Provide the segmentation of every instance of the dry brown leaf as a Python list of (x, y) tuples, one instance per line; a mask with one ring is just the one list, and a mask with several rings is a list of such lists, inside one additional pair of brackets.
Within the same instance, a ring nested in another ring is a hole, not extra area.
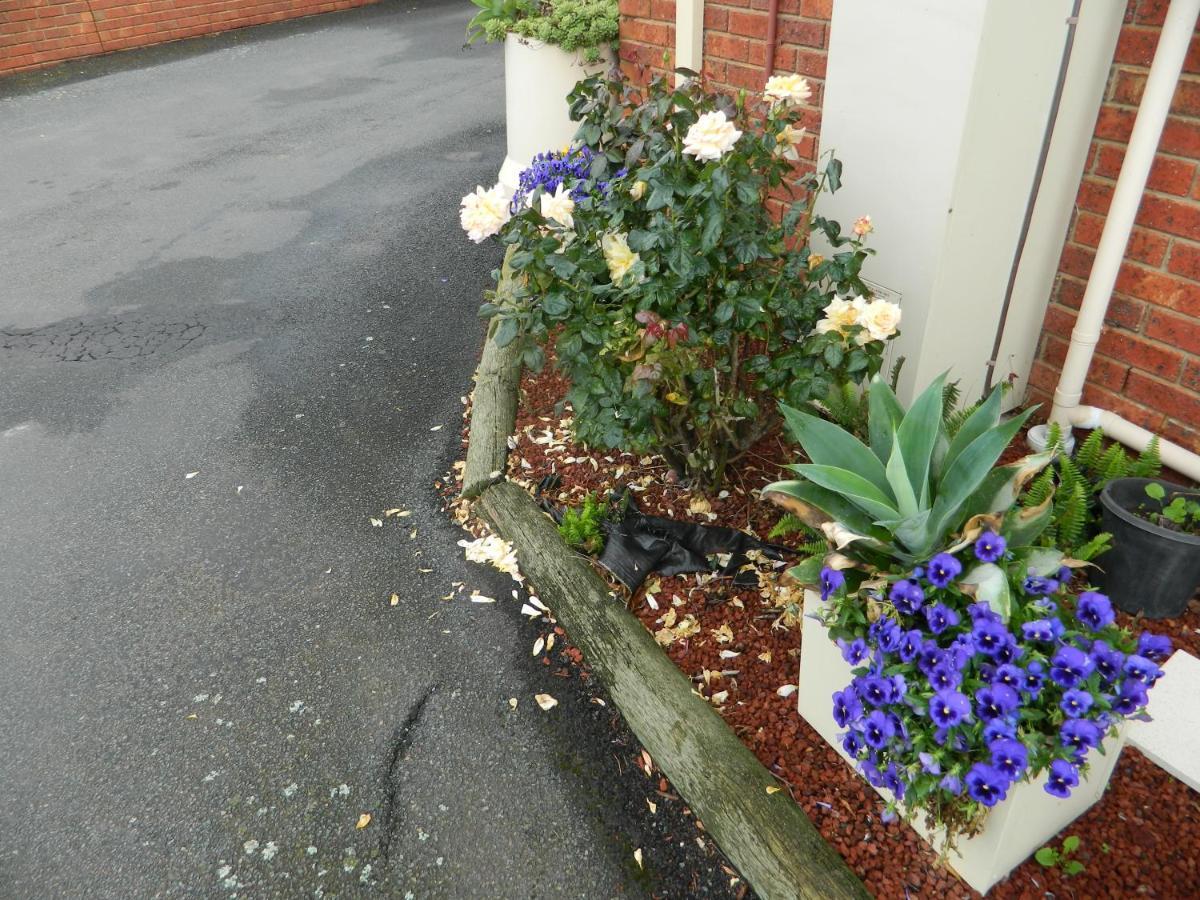
[(360, 830), (366, 828), (372, 820), (372, 815), (369, 813), (362, 813), (358, 819), (355, 827)]

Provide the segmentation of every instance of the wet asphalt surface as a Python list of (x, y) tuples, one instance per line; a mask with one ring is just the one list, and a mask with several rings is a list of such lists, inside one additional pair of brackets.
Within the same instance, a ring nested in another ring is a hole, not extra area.
[[(521, 618), (506, 577), (464, 561), (433, 485), (458, 454), (462, 406), (483, 331), (475, 312), (499, 249), (468, 243), (456, 222), (459, 196), (492, 180), (503, 154), (502, 56), (495, 46), (463, 51), (464, 2), (383, 5), (123, 54), (0, 81), (0, 772), (0, 897), (291, 897), (296, 896), (511, 897), (709, 896), (729, 882), (671, 801), (651, 817), (644, 802), (656, 782), (630, 769), (637, 745), (575, 679), (556, 678), (529, 655), (538, 628)], [(500, 600), (492, 605), (440, 600), (457, 581)], [(532, 701), (543, 690), (560, 698), (560, 708), (543, 714)], [(640, 845), (648, 863), (643, 873), (631, 857)]]

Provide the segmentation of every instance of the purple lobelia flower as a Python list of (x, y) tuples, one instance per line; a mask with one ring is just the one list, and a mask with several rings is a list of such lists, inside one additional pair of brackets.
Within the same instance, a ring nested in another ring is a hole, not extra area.
[(913, 615), (917, 613), (925, 602), (925, 592), (915, 580), (903, 579), (894, 584), (889, 593), (889, 598), (897, 610), (906, 615)]
[(927, 577), (930, 583), (939, 588), (946, 588), (962, 571), (962, 565), (955, 557), (947, 553), (939, 553), (931, 559), (928, 565)]
[(825, 566), (821, 571), (820, 576), (821, 597), (822, 601), (828, 601), (831, 596), (842, 589), (845, 584), (845, 577), (841, 572)]
[(1048, 793), (1061, 798), (1068, 797), (1072, 789), (1079, 784), (1079, 774), (1077, 768), (1066, 760), (1058, 759), (1050, 763), (1047, 779), (1044, 790)]
[(1095, 664), (1091, 658), (1081, 650), (1073, 646), (1065, 645), (1058, 648), (1051, 660), (1050, 677), (1060, 686), (1068, 688), (1073, 687), (1088, 676), (1095, 669)]
[(990, 563), (995, 563), (1003, 556), (1006, 550), (1006, 542), (1004, 538), (994, 532), (988, 531), (981, 535), (974, 544), (974, 551), (976, 558), (983, 562)]
[(1101, 593), (1087, 591), (1080, 594), (1076, 606), (1076, 616), (1080, 622), (1092, 631), (1099, 631), (1111, 624), (1115, 621), (1115, 615), (1109, 598)]
[(959, 724), (971, 716), (971, 704), (969, 698), (957, 691), (947, 689), (935, 692), (929, 702), (929, 711), (932, 721), (941, 728), (948, 728)]
[(987, 807), (992, 807), (1006, 796), (1010, 781), (1005, 775), (993, 766), (981, 763), (975, 763), (968, 772), (965, 779), (967, 787), (967, 793), (973, 799)]

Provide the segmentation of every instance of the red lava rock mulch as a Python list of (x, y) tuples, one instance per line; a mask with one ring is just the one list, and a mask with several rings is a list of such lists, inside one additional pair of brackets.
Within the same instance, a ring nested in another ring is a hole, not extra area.
[[(673, 640), (664, 650), (705, 696), (711, 698), (733, 731), (782, 780), (822, 833), (878, 898), (979, 896), (936, 862), (934, 852), (904, 823), (883, 824), (879, 798), (807, 724), (797, 712), (795, 695), (780, 696), (776, 690), (797, 680), (800, 623), (782, 624), (781, 609), (764, 599), (757, 588), (737, 589), (728, 580), (684, 576), (654, 578), (630, 600), (630, 608), (653, 633), (678, 620), (692, 616), (691, 634)], [(1056, 846), (1069, 833), (1081, 838), (1075, 857), (1086, 866), (1084, 873), (1069, 878), (1030, 859), (988, 894), (998, 898), (1143, 896), (1165, 898), (1200, 897), (1200, 796), (1127, 746), (1102, 800), (1052, 841)], [(565, 381), (548, 367), (541, 375), (524, 375), (517, 427), (518, 441), (510, 460), (509, 477), (531, 486), (547, 475), (557, 474), (563, 480), (553, 499), (576, 504), (585, 493), (629, 485), (645, 513), (736, 526), (765, 538), (780, 512), (757, 498), (758, 489), (784, 475), (782, 468), (794, 455), (777, 432), (765, 438), (732, 467), (727, 493), (695, 508), (696, 495), (677, 483), (663, 461), (615, 451), (590, 451), (571, 443), (566, 431)], [(1177, 646), (1200, 655), (1200, 604), (1194, 602), (1182, 618), (1151, 623), (1153, 630), (1171, 635)], [(567, 658), (580, 662), (577, 649), (567, 647)]]

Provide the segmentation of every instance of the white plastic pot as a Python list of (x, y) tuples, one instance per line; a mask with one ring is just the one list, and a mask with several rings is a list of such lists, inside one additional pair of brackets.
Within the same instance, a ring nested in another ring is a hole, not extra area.
[[(1094, 750), (1088, 755), (1089, 771), (1068, 798), (1062, 799), (1044, 792), (1045, 774), (1031, 782), (1023, 782), (1011, 788), (1006, 799), (991, 809), (981, 832), (970, 839), (960, 838), (946, 860), (951, 870), (975, 890), (984, 893), (1098, 801), (1103, 794), (1124, 742), (1124, 730), (1117, 737), (1104, 742), (1105, 756)], [(832, 718), (832, 694), (847, 687), (852, 678), (852, 667), (845, 662), (825, 626), (813, 618), (822, 605), (819, 594), (808, 590), (805, 596), (797, 709), (807, 722), (853, 767), (854, 763), (843, 750), (837, 736), (843, 732)], [(919, 835), (939, 853), (943, 843), (925, 827), (923, 813), (917, 812), (910, 824)]]
[(571, 142), (578, 124), (570, 120), (567, 96), (579, 80), (604, 71), (612, 64), (611, 50), (606, 46), (601, 48), (601, 61), (586, 64), (580, 51), (568, 53), (558, 47), (508, 34), (505, 43), (505, 83), (507, 154), (499, 174), (499, 181), (511, 190), (516, 188), (519, 174), (537, 153), (560, 149)]

